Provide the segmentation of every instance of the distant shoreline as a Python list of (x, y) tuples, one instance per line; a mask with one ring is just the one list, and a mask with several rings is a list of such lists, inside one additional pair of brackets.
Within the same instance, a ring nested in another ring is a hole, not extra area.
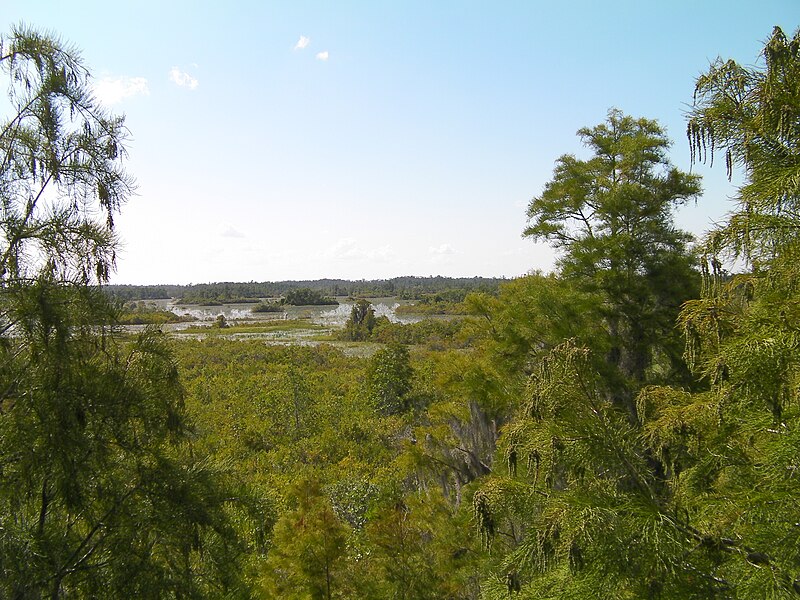
[(138, 285), (126, 284), (112, 284), (101, 286), (106, 293), (121, 300), (176, 299), (187, 297), (194, 299), (204, 299), (222, 302), (235, 299), (239, 300), (281, 297), (293, 290), (307, 288), (331, 297), (383, 297), (394, 296), (411, 299), (417, 299), (425, 295), (457, 290), (464, 292), (496, 290), (500, 284), (511, 279), (504, 277), (500, 278), (474, 277), (466, 278), (435, 276), (427, 277), (406, 276), (387, 279), (363, 280), (326, 279), (310, 280), (290, 280), (275, 282), (217, 282), (185, 285), (171, 284)]

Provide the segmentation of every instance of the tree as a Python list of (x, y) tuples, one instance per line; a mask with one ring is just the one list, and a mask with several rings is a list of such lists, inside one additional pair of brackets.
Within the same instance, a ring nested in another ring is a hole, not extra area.
[(338, 305), (338, 301), (333, 298), (324, 296), (320, 291), (307, 288), (300, 288), (291, 290), (286, 293), (283, 303), (286, 304), (299, 306), (314, 305)]
[(298, 508), (285, 514), (275, 526), (273, 544), (268, 563), (271, 570), (268, 579), (272, 587), (270, 591), (277, 596), (288, 598), (311, 598), (315, 600), (328, 600), (342, 596), (339, 582), (343, 579), (342, 566), (346, 557), (346, 539), (347, 529), (334, 512), (327, 497), (321, 491), (318, 482), (305, 480), (298, 483), (293, 491)]
[(10, 80), (9, 96), (14, 114), (3, 124), (0, 136), (0, 192), (2, 199), (0, 222), (3, 238), (0, 244), (0, 277), (4, 287), (22, 281), (31, 281), (40, 272), (52, 273), (59, 281), (87, 283), (106, 280), (114, 262), (113, 216), (132, 192), (132, 182), (122, 167), (127, 133), (122, 118), (108, 115), (92, 99), (87, 83), (88, 74), (76, 52), (52, 37), (17, 26), (0, 46), (0, 67)]
[[(740, 166), (746, 178), (738, 191), (738, 208), (725, 223), (709, 235), (705, 243), (706, 277), (702, 299), (688, 303), (679, 320), (687, 339), (687, 354), (696, 373), (711, 386), (707, 393), (687, 396), (675, 390), (659, 390), (648, 399), (653, 419), (648, 431), (660, 452), (674, 456), (676, 467), (682, 471), (679, 501), (686, 511), (686, 521), (708, 538), (706, 545), (717, 553), (714, 575), (739, 597), (794, 597), (800, 589), (800, 571), (797, 560), (796, 499), (800, 417), (798, 397), (800, 303), (797, 298), (800, 213), (800, 31), (790, 41), (777, 26), (763, 51), (764, 62), (756, 67), (718, 60), (697, 80), (694, 107), (689, 116), (688, 134), (696, 159), (704, 160), (723, 150), (729, 172)], [(733, 276), (724, 271), (725, 258), (743, 257), (747, 269)], [(727, 512), (729, 505), (738, 507), (734, 513)]]
[(381, 349), (371, 358), (368, 370), (367, 383), (369, 394), (381, 412), (388, 415), (406, 412), (410, 407), (409, 402), (412, 389), (413, 368), (410, 363), (410, 355), (407, 347), (400, 344), (392, 344)]
[(605, 301), (598, 311), (606, 324), (611, 343), (606, 359), (634, 386), (627, 399), (629, 406), (635, 389), (648, 379), (648, 373), (660, 357), (670, 377), (685, 371), (680, 356), (680, 344), (673, 330), (680, 305), (697, 293), (698, 278), (688, 246), (692, 236), (675, 228), (672, 219), (675, 208), (700, 194), (699, 177), (682, 172), (671, 165), (666, 154), (670, 142), (656, 121), (627, 117), (617, 110), (610, 110), (605, 123), (577, 131), (583, 142), (594, 154), (586, 161), (567, 154), (558, 159), (552, 180), (547, 183), (542, 194), (531, 201), (528, 210), (529, 224), (522, 235), (548, 241), (562, 253), (559, 262), (562, 276), (573, 281), (583, 290), (600, 293)]
[(376, 507), (365, 531), (370, 544), (370, 557), (380, 589), (371, 597), (395, 598), (399, 600), (422, 600), (447, 597), (469, 598), (469, 586), (463, 579), (465, 567), (469, 568), (470, 559), (475, 560), (475, 545), (467, 538), (470, 529), (460, 527), (459, 515), (434, 491), (407, 494)]
[(344, 334), (345, 339), (353, 341), (363, 341), (369, 338), (376, 324), (375, 312), (370, 302), (363, 299), (358, 299), (354, 304), (351, 310), (351, 314), (345, 325)]
[(526, 386), (514, 385), (519, 375), (507, 374), (502, 381), (522, 397), (508, 403), (517, 413), (504, 424), (498, 442), (499, 460), (473, 496), (474, 520), (497, 560), (496, 575), (485, 582), (487, 597), (505, 597), (518, 591), (525, 597), (550, 597), (556, 592), (576, 597), (607, 596), (652, 597), (673, 567), (662, 560), (672, 541), (684, 535), (677, 530), (659, 540), (657, 524), (670, 518), (659, 511), (669, 495), (664, 487), (664, 466), (658, 455), (642, 441), (637, 394), (649, 383), (691, 382), (674, 325), (682, 303), (694, 295), (699, 278), (689, 246), (690, 236), (673, 226), (674, 209), (700, 192), (699, 179), (672, 167), (665, 153), (670, 143), (656, 121), (630, 118), (613, 109), (603, 124), (577, 132), (593, 154), (587, 161), (562, 155), (544, 192), (530, 202), (525, 236), (549, 241), (561, 252), (559, 277), (536, 277), (505, 287), (497, 301), (488, 299), (483, 313), (491, 340), (483, 345), (497, 363), (512, 361), (528, 381)]
[(0, 128), (0, 455), (0, 596), (13, 598), (62, 597), (164, 597), (237, 593), (236, 544), (225, 515), (225, 502), (212, 471), (187, 456), (188, 428), (176, 366), (161, 334), (149, 330), (130, 343), (115, 338), (113, 325), (116, 312), (96, 285), (106, 281), (114, 263), (116, 243), (112, 219), (133, 188), (122, 166), (126, 133), (122, 118), (108, 116), (92, 99), (87, 83), (88, 74), (76, 52), (51, 36), (17, 26), (0, 44), (0, 69), (8, 77), (11, 115)]
[(745, 170), (746, 180), (739, 190), (739, 207), (725, 226), (715, 231), (708, 242), (711, 253), (728, 253), (746, 258), (756, 269), (797, 240), (797, 222), (800, 215), (800, 97), (797, 90), (800, 79), (800, 38), (797, 34), (789, 41), (780, 28), (776, 27), (762, 54), (765, 62), (764, 68), (745, 67), (731, 60), (714, 62), (707, 73), (698, 78), (695, 91), (695, 103), (688, 122), (687, 133), (695, 160), (713, 160), (716, 152), (723, 149), (729, 177), (736, 166)]
[[(746, 172), (738, 211), (706, 239), (703, 296), (685, 303), (677, 322), (685, 337), (688, 362), (702, 386), (647, 386), (638, 391), (636, 420), (625, 419), (609, 401), (611, 381), (595, 372), (588, 349), (565, 342), (540, 363), (529, 383), (524, 410), (503, 433), (500, 446), (509, 463), (508, 476), (493, 475), (474, 496), (475, 521), (502, 557), (501, 572), (519, 570), (522, 597), (540, 597), (791, 598), (800, 593), (797, 516), (800, 421), (798, 324), (800, 320), (798, 253), (798, 142), (800, 135), (800, 34), (789, 40), (777, 28), (764, 50), (765, 66), (748, 67), (718, 60), (697, 82), (696, 103), (690, 115), (689, 132), (697, 160), (724, 151), (730, 169), (739, 164)], [(728, 256), (744, 257), (747, 269), (733, 276), (722, 269)], [(497, 577), (486, 584), (487, 597), (508, 597)]]

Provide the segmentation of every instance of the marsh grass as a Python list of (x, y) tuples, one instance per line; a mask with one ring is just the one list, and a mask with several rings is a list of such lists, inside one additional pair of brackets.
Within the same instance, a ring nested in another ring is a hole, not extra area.
[(261, 322), (245, 322), (227, 321), (227, 326), (223, 328), (212, 324), (191, 326), (173, 333), (180, 334), (204, 334), (211, 335), (252, 334), (274, 334), (304, 331), (326, 333), (330, 331), (329, 327), (313, 323), (307, 320), (299, 319), (273, 320)]

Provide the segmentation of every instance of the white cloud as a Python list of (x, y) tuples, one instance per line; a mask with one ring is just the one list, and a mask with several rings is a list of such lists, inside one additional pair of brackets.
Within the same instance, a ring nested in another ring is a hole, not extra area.
[(177, 67), (173, 67), (169, 73), (170, 80), (180, 87), (189, 88), (187, 89), (193, 90), (197, 88), (199, 84), (198, 80), (187, 73), (182, 71)]
[(142, 77), (135, 77), (121, 76), (119, 77), (105, 77), (96, 81), (93, 85), (95, 97), (103, 104), (110, 105), (116, 104), (126, 98), (139, 95), (149, 95), (148, 81)]
[(449, 265), (453, 264), (455, 255), (462, 254), (449, 244), (443, 243), (436, 247), (429, 247), (429, 253), (431, 257), (430, 259), (431, 263), (441, 265)]
[(331, 247), (324, 252), (325, 256), (329, 258), (340, 259), (347, 259), (345, 260), (363, 258), (363, 252), (358, 248), (356, 240), (353, 238), (344, 238), (339, 240)]
[(437, 247), (430, 247), (429, 250), (430, 254), (437, 256), (453, 255), (458, 253), (450, 244), (444, 243)]
[(246, 237), (245, 235), (236, 229), (231, 225), (226, 225), (223, 229), (220, 234), (222, 237), (233, 238), (242, 238)]
[(323, 252), (325, 258), (337, 260), (358, 261), (387, 261), (394, 258), (395, 254), (389, 245), (371, 249), (365, 249), (360, 247), (354, 238), (342, 238), (329, 248)]
[(326, 49), (326, 51), (323, 51), (316, 54), (316, 58), (319, 60), (323, 61), (327, 61), (329, 57), (329, 53)]
[(299, 50), (304, 49), (309, 45), (311, 41), (309, 37), (304, 36), (300, 36), (299, 40), (298, 41), (294, 47), (295, 50)]

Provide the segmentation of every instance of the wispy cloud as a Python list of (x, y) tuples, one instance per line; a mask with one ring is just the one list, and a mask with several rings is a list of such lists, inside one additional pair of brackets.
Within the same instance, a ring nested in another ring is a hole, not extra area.
[(306, 48), (310, 44), (311, 40), (309, 37), (303, 36), (301, 35), (297, 43), (295, 44), (294, 49), (297, 50), (301, 50)]
[(93, 87), (95, 96), (102, 104), (109, 105), (114, 105), (129, 97), (140, 95), (149, 95), (149, 89), (147, 80), (142, 77), (135, 77), (121, 76), (119, 77), (105, 77), (96, 81)]
[(189, 74), (181, 70), (177, 67), (172, 67), (169, 73), (169, 79), (178, 86), (192, 90), (196, 89), (199, 84), (198, 80)]
[(227, 224), (220, 233), (221, 237), (234, 238), (245, 238), (246, 236), (231, 225)]
[(329, 58), (329, 53), (326, 49), (326, 51), (323, 51), (316, 54), (316, 58), (319, 60), (323, 61), (327, 61)]
[(323, 252), (324, 257), (329, 259), (355, 261), (359, 260), (382, 261), (386, 261), (391, 259), (396, 255), (389, 245), (371, 249), (361, 248), (354, 238), (342, 238), (329, 248)]
[(429, 253), (433, 255), (438, 256), (453, 255), (458, 253), (450, 244), (444, 243), (436, 247), (429, 247)]
[(455, 256), (456, 255), (461, 253), (450, 245), (451, 244), (443, 243), (436, 247), (429, 247), (430, 262), (434, 264), (447, 265), (452, 264)]

